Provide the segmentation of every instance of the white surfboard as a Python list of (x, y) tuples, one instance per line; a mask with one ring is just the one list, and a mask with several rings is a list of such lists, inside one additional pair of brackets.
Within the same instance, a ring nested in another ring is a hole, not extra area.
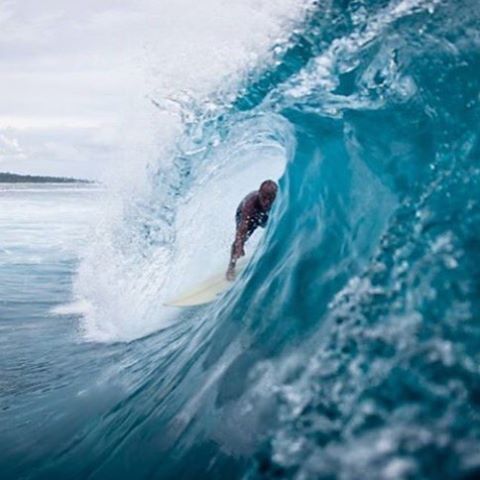
[[(222, 271), (222, 273), (218, 273), (185, 291), (179, 293), (179, 295), (164, 303), (165, 306), (176, 307), (188, 307), (197, 306), (210, 303), (214, 301), (231, 288), (235, 281), (232, 282), (227, 280), (225, 271)], [(246, 268), (247, 261), (243, 260), (236, 265), (236, 277)]]

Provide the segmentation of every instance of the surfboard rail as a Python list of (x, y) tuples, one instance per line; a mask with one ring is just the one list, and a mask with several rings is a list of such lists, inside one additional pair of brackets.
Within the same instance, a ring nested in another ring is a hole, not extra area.
[[(169, 300), (164, 302), (164, 306), (173, 307), (191, 307), (203, 305), (210, 303), (214, 301), (225, 293), (234, 285), (236, 280), (230, 281), (226, 280), (226, 272), (216, 273), (199, 284), (192, 287)], [(237, 278), (245, 270), (248, 260), (242, 260), (237, 265), (236, 270), (237, 274), (236, 275)]]

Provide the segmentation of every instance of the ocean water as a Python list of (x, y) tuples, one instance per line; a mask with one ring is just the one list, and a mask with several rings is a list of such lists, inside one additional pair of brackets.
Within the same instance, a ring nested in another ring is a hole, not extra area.
[[(184, 41), (168, 43), (165, 72), (175, 72), (170, 83), (155, 71), (145, 109), (159, 109), (150, 120), (158, 145), (128, 159), (106, 188), (18, 186), (0, 189), (0, 426), (0, 478), (59, 479), (405, 479), (475, 479), (480, 477), (480, 239), (480, 75), (480, 6), (476, 0), (332, 0), (321, 2), (243, 2), (234, 8), (213, 0), (204, 5), (213, 29), (178, 29)], [(239, 200), (267, 177), (279, 179), (280, 191), (267, 228), (248, 243), (249, 266), (226, 295), (208, 306), (180, 310), (164, 307), (164, 302), (181, 289), (225, 267), (234, 226), (234, 211)], [(189, 63), (203, 47), (212, 54), (211, 64)]]

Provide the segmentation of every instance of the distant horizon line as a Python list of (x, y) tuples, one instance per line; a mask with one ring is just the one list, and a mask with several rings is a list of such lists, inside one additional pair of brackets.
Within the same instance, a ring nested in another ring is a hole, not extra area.
[(45, 175), (20, 174), (11, 172), (0, 172), (0, 183), (19, 183), (24, 180), (26, 184), (30, 182), (35, 183), (97, 183), (96, 181), (89, 179), (85, 179), (72, 177)]

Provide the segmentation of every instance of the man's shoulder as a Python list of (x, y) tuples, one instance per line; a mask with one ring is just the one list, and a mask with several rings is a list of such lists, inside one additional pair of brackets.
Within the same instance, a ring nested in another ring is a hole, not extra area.
[(244, 201), (247, 202), (251, 202), (256, 201), (259, 195), (259, 192), (256, 190), (251, 192), (245, 197)]
[(246, 195), (246, 196), (242, 202), (244, 208), (246, 208), (250, 209), (256, 206), (256, 203), (258, 199), (258, 191), (253, 191)]

